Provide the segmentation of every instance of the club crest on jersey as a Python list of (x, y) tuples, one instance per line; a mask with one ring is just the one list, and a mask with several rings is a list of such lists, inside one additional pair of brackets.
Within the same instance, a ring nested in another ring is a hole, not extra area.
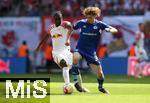
[(93, 29), (97, 29), (97, 26), (94, 26)]
[(51, 37), (54, 38), (59, 38), (63, 36), (60, 34), (55, 34)]

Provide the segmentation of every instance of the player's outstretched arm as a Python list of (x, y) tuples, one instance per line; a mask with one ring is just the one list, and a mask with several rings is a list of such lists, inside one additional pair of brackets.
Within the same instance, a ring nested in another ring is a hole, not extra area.
[(109, 28), (105, 28), (105, 31), (113, 33), (115, 33), (119, 31), (115, 28), (110, 26)]
[(47, 41), (50, 36), (49, 34), (46, 34), (42, 39), (38, 45), (35, 50), (35, 52), (38, 52), (41, 46)]
[(68, 25), (67, 25), (69, 30), (68, 33), (65, 45), (68, 46), (70, 45), (70, 41), (71, 35), (73, 31), (73, 28), (70, 22)]

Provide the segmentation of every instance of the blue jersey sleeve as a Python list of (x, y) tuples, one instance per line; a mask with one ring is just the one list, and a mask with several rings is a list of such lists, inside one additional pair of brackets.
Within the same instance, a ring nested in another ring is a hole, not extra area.
[(103, 22), (100, 22), (100, 29), (105, 30), (105, 28), (110, 28), (110, 26)]
[(80, 28), (82, 23), (81, 21), (77, 21), (73, 26), (73, 29), (76, 30)]

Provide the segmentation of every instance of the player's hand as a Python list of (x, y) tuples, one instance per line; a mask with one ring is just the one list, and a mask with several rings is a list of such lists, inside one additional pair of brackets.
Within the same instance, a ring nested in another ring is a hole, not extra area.
[(38, 53), (39, 49), (37, 47), (34, 51), (34, 53)]
[(70, 41), (66, 41), (65, 45), (68, 46), (70, 45)]
[(112, 28), (105, 28), (105, 31), (113, 33), (117, 33), (119, 31), (115, 28), (111, 27)]

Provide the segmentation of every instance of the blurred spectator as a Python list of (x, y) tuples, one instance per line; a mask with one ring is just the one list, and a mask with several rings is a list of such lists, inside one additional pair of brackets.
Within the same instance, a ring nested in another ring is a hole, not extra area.
[(136, 43), (133, 43), (133, 44), (130, 48), (128, 52), (128, 56), (132, 56), (132, 57), (136, 56), (135, 51), (135, 49)]
[(46, 68), (50, 73), (50, 68), (52, 65), (53, 61), (52, 52), (52, 48), (51, 44), (47, 44), (44, 51), (44, 57), (46, 61)]
[(1, 57), (11, 57), (16, 56), (17, 52), (16, 54), (16, 45), (17, 47), (16, 43), (16, 39), (17, 39), (14, 31), (9, 31), (5, 33), (1, 36), (0, 40), (1, 38), (1, 47), (0, 45), (1, 49)]
[(98, 58), (102, 59), (106, 57), (108, 55), (108, 51), (107, 46), (108, 45), (104, 44), (100, 46), (97, 53), (98, 54)]
[(29, 53), (28, 46), (26, 42), (27, 41), (23, 41), (18, 50), (18, 56), (21, 57), (28, 57)]
[(18, 56), (21, 57), (26, 58), (26, 63), (27, 71), (25, 72), (29, 73), (31, 72), (31, 70), (30, 65), (31, 67), (30, 63), (29, 52), (28, 46), (26, 41), (23, 41), (21, 45), (19, 47), (18, 52)]
[(60, 10), (63, 12), (64, 17), (69, 16), (80, 16), (83, 9), (84, 8), (88, 6), (97, 6), (101, 8), (103, 12), (103, 15), (143, 15), (145, 11), (147, 11), (150, 7), (150, 1), (148, 0), (0, 0), (0, 16), (33, 16), (52, 15), (53, 11)]
[(14, 44), (16, 40), (16, 36), (14, 32), (15, 31), (10, 31), (6, 32), (6, 34), (2, 36), (2, 43), (8, 47), (14, 46), (12, 45)]

